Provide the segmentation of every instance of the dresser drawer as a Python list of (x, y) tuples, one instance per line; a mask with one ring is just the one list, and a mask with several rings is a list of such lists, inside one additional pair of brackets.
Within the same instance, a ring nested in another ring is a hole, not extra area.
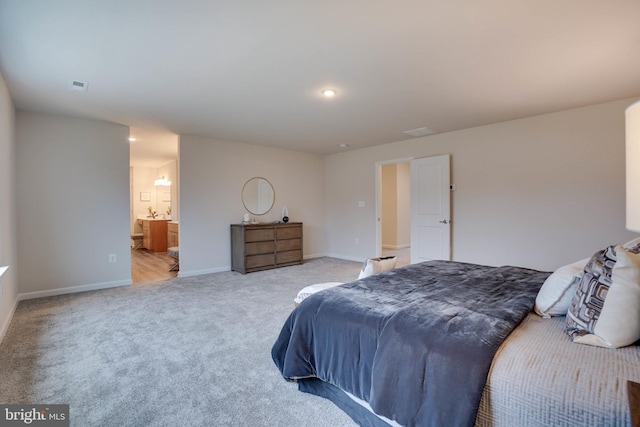
[(281, 239), (302, 238), (302, 227), (298, 226), (293, 226), (291, 227), (283, 227), (277, 229), (277, 239)]
[(278, 240), (277, 243), (277, 251), (280, 252), (292, 250), (298, 250), (302, 249), (302, 240), (298, 238), (299, 239)]
[(282, 264), (294, 262), (302, 262), (302, 250), (291, 250), (293, 251), (279, 252), (276, 255), (276, 260), (277, 264)]
[(245, 242), (251, 242), (261, 241), (274, 240), (275, 238), (275, 232), (274, 228), (264, 228), (259, 229), (247, 229), (245, 232)]
[(259, 268), (257, 267), (274, 266), (275, 264), (275, 256), (274, 252), (269, 254), (266, 254), (247, 256), (245, 260), (245, 265), (246, 269)]
[(255, 242), (246, 243), (245, 250), (245, 254), (248, 255), (266, 254), (270, 253), (273, 254), (275, 248), (275, 244), (273, 240), (269, 241)]

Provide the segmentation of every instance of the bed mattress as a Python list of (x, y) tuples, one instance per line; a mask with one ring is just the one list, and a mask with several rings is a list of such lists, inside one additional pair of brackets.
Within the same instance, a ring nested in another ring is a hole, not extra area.
[(507, 338), (500, 347), (493, 361), (483, 393), (476, 422), (476, 426), (627, 426), (631, 425), (629, 406), (627, 394), (627, 380), (640, 382), (640, 344), (618, 349), (609, 349), (572, 343), (564, 331), (566, 319), (562, 317), (544, 319), (531, 313)]

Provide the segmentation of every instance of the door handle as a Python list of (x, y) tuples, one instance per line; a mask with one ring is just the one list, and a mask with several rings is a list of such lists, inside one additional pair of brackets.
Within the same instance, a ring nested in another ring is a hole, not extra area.
[(445, 219), (446, 220), (442, 220), (438, 222), (440, 223), (447, 224), (449, 223), (449, 221)]

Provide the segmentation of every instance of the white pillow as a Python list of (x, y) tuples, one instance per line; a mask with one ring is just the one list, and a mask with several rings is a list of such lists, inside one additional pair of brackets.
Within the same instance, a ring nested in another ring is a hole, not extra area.
[(299, 291), (299, 292), (294, 300), (294, 305), (298, 305), (305, 299), (311, 295), (323, 290), (337, 286), (342, 285), (344, 282), (328, 282), (324, 283), (314, 284), (306, 287)]
[(393, 269), (396, 265), (397, 257), (395, 256), (389, 256), (391, 257), (374, 258), (370, 258), (366, 259), (364, 263), (360, 273), (358, 279), (361, 279), (372, 275), (377, 274)]
[(567, 332), (576, 343), (612, 348), (624, 347), (633, 343), (640, 339), (640, 254), (628, 251), (622, 246), (615, 246), (606, 249), (595, 254), (585, 268), (585, 273), (578, 286), (567, 315)]
[(575, 293), (576, 287), (582, 276), (586, 264), (590, 258), (586, 258), (574, 263), (560, 267), (549, 276), (542, 286), (536, 298), (534, 309), (537, 314), (545, 318), (549, 318), (553, 316), (565, 316)]

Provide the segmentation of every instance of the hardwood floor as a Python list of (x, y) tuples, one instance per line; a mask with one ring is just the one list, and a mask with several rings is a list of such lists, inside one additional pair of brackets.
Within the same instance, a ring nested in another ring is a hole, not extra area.
[(169, 271), (175, 260), (165, 252), (163, 253), (156, 253), (143, 249), (131, 249), (132, 275), (132, 281), (135, 285), (137, 283), (150, 282), (172, 278), (177, 276), (177, 271)]

